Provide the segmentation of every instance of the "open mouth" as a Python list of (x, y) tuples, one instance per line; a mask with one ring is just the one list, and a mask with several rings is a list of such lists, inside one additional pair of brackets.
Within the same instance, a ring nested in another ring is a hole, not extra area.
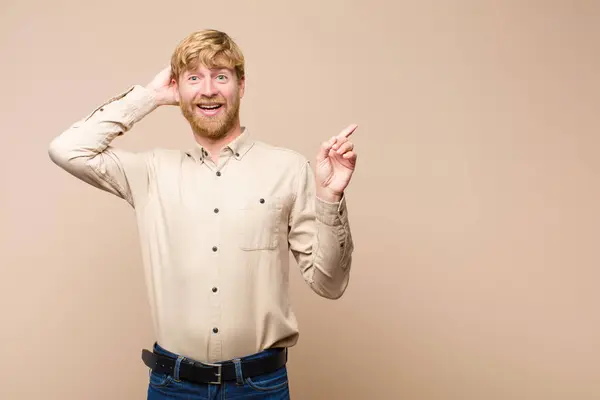
[(209, 104), (211, 105), (204, 104), (202, 105), (198, 104), (197, 106), (204, 115), (215, 115), (221, 109), (223, 105), (221, 104)]
[(215, 104), (211, 105), (198, 105), (198, 107), (204, 110), (215, 110), (221, 107), (223, 105), (221, 104)]

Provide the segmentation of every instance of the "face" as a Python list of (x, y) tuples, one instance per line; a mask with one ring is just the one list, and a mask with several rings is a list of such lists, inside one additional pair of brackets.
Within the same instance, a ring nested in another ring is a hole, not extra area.
[(195, 134), (214, 140), (223, 139), (239, 122), (239, 111), (240, 101), (244, 91), (244, 80), (239, 81), (234, 70), (225, 68), (216, 68), (210, 69), (201, 65), (193, 71), (186, 71), (179, 77), (178, 86), (178, 93), (181, 111), (190, 124)]

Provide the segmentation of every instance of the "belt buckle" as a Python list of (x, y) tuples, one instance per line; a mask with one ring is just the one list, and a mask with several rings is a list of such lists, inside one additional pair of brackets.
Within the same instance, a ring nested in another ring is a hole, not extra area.
[(213, 367), (217, 367), (218, 371), (215, 375), (218, 377), (217, 381), (210, 381), (206, 383), (210, 384), (215, 384), (219, 385), (222, 384), (222, 369), (223, 365), (221, 364), (206, 363), (202, 363), (202, 364)]

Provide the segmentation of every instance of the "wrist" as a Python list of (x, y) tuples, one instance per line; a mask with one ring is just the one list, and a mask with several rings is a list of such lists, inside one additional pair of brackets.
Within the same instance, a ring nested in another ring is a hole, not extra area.
[(157, 107), (165, 104), (165, 100), (164, 99), (155, 89), (150, 86), (146, 86), (145, 88), (148, 92), (153, 101)]
[(343, 193), (337, 193), (327, 188), (318, 187), (316, 191), (316, 196), (320, 199), (327, 202), (332, 203), (336, 203), (340, 201), (341, 201)]

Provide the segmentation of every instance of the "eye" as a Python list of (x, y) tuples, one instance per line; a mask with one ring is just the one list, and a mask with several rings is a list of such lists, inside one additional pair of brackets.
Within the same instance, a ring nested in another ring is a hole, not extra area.
[(193, 81), (197, 80), (198, 77), (196, 76), (190, 76), (188, 79)]
[(223, 74), (221, 74), (217, 76), (217, 79), (221, 81), (225, 81), (227, 78), (227, 76)]

